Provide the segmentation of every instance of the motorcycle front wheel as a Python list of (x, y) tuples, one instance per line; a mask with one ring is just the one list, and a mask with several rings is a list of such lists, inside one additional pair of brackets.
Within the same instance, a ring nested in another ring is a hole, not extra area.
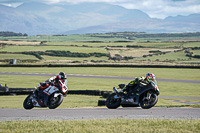
[(143, 93), (145, 94), (141, 97), (140, 104), (139, 104), (141, 108), (146, 109), (152, 108), (157, 102), (158, 101), (158, 97), (157, 94), (156, 94), (152, 92), (145, 92), (147, 93)]
[(121, 102), (121, 98), (115, 98), (113, 97), (117, 95), (115, 93), (111, 93), (113, 94), (109, 95), (106, 101), (106, 104), (107, 108), (111, 109), (115, 109), (119, 107)]
[(28, 95), (24, 101), (23, 106), (25, 109), (32, 109), (34, 107), (31, 99), (30, 98), (32, 94)]
[(48, 107), (50, 109), (55, 109), (56, 108), (62, 103), (63, 99), (63, 95), (61, 94), (56, 97), (53, 96), (55, 95), (51, 95), (49, 98), (49, 102)]

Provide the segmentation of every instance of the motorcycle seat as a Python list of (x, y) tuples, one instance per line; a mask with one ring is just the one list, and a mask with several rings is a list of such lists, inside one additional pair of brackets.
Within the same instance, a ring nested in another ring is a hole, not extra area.
[(43, 87), (47, 86), (46, 85), (46, 83), (44, 82), (40, 82), (40, 85)]

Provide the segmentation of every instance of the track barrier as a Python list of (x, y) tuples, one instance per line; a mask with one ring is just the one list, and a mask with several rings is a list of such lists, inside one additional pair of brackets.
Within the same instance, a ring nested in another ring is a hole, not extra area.
[[(36, 89), (34, 88), (12, 88), (4, 87), (0, 87), (0, 96), (3, 95), (26, 95), (31, 93)], [(85, 95), (101, 96), (104, 98), (107, 98), (108, 96), (111, 92), (112, 91), (108, 91), (92, 90), (69, 90), (68, 93), (69, 94)]]
[[(4, 87), (0, 87), (0, 96), (5, 95), (27, 95), (31, 93), (36, 89), (34, 88), (12, 88)], [(84, 95), (103, 96), (101, 97), (106, 98), (112, 93), (111, 91), (107, 91), (93, 90), (70, 90), (69, 89), (68, 94)], [(105, 100), (98, 100), (98, 106), (105, 106)]]

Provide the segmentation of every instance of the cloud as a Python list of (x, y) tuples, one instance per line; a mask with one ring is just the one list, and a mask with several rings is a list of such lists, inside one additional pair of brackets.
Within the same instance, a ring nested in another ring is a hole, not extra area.
[(129, 9), (138, 9), (143, 11), (147, 13), (150, 17), (159, 18), (164, 18), (168, 16), (186, 15), (188, 15), (194, 13), (200, 13), (200, 1), (198, 0), (155, 0), (144, 0), (136, 1), (138, 0), (133, 0), (133, 1), (125, 3), (119, 3), (120, 5)]
[[(47, 4), (63, 3), (67, 3), (76, 4), (86, 2), (103, 2), (122, 6), (129, 9), (138, 9), (146, 13), (151, 17), (156, 18), (164, 18), (168, 16), (187, 15), (195, 13), (200, 13), (200, 0), (29, 0), (29, 2), (32, 1), (43, 2)], [(3, 3), (12, 6), (16, 5), (23, 2), (27, 2), (27, 0), (0, 0), (0, 3)]]
[(90, 2), (104, 2), (108, 3), (117, 2), (122, 2), (131, 1), (129, 0), (44, 0), (47, 2), (51, 3), (64, 2), (73, 3), (78, 4), (76, 3)]

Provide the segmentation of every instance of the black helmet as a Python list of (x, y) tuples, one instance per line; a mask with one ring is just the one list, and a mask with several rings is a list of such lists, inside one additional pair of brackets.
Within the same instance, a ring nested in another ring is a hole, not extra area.
[(59, 72), (58, 77), (59, 75), (60, 80), (61, 78), (62, 80), (67, 78), (67, 75), (63, 72)]

